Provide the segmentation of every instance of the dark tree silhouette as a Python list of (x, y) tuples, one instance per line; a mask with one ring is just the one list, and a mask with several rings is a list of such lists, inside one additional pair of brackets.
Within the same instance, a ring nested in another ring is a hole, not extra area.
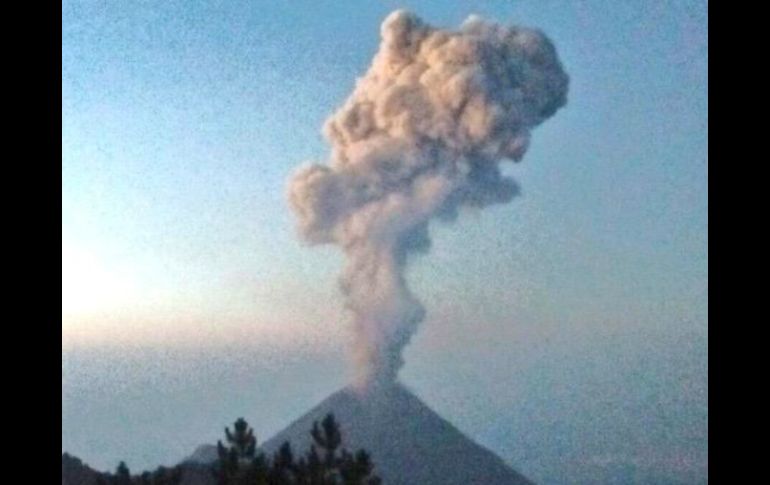
[(260, 453), (248, 464), (243, 476), (244, 482), (250, 485), (266, 485), (269, 483), (270, 463), (262, 453)]
[[(195, 479), (205, 483), (215, 477), (219, 485), (381, 485), (381, 480), (373, 474), (374, 466), (368, 453), (362, 449), (352, 454), (342, 446), (342, 433), (339, 425), (332, 414), (328, 414), (320, 423), (316, 421), (310, 431), (313, 442), (304, 456), (296, 457), (289, 442), (285, 442), (270, 460), (262, 453), (257, 453), (257, 441), (253, 431), (242, 417), (234, 423), (233, 431), (226, 427), (225, 434), (228, 447), (218, 440), (218, 460), (213, 466), (184, 464), (172, 468), (160, 467), (153, 472), (146, 471), (135, 477), (131, 476), (129, 467), (121, 461), (114, 474), (90, 471), (97, 485), (181, 485), (183, 467), (186, 474), (204, 474)], [(64, 479), (64, 475), (75, 477), (83, 475), (88, 468), (79, 460), (64, 453), (62, 458), (63, 464), (63, 484), (71, 485)]]
[(322, 421), (320, 429), (317, 420), (313, 425), (311, 435), (316, 444), (324, 451), (324, 465), (331, 470), (335, 468), (337, 464), (336, 452), (341, 444), (341, 433), (337, 422), (332, 414), (328, 414)]
[[(240, 462), (251, 460), (255, 457), (256, 447), (256, 437), (254, 436), (253, 429), (249, 428), (248, 424), (243, 418), (239, 418), (234, 424), (234, 433), (230, 432), (229, 428), (225, 427), (226, 440), (230, 446), (229, 453), (234, 456)], [(218, 449), (221, 460), (225, 448), (221, 441), (218, 441)]]
[(263, 454), (256, 455), (256, 447), (257, 441), (253, 430), (243, 418), (239, 418), (234, 424), (234, 431), (230, 432), (229, 428), (225, 427), (225, 434), (229, 447), (227, 447), (219, 440), (217, 445), (218, 455), (218, 462), (213, 471), (220, 485), (267, 485), (269, 476), (269, 465)]
[(180, 485), (182, 478), (182, 467), (178, 465), (172, 468), (160, 467), (151, 475), (151, 485)]
[[(182, 477), (182, 467), (178, 465), (172, 468), (160, 467), (153, 472), (146, 471), (137, 476), (131, 476), (128, 466), (122, 461), (117, 468), (115, 474), (98, 472), (94, 472), (96, 476), (93, 483), (97, 485), (180, 485)], [(73, 485), (80, 482), (72, 482)], [(71, 482), (65, 482), (69, 485)]]
[(311, 485), (323, 485), (327, 480), (325, 467), (323, 462), (317, 451), (315, 444), (312, 444), (305, 458), (307, 482)]
[(131, 485), (131, 480), (130, 471), (125, 462), (121, 461), (117, 467), (114, 481), (115, 485)]
[(213, 471), (220, 485), (379, 485), (382, 481), (372, 473), (374, 467), (369, 456), (363, 449), (353, 454), (342, 448), (342, 434), (339, 425), (332, 414), (328, 414), (320, 423), (315, 421), (310, 432), (313, 442), (305, 455), (297, 458), (290, 444), (286, 441), (274, 454), (270, 460), (255, 451), (257, 443), (252, 430), (242, 417), (235, 422), (233, 433), (225, 427), (225, 434), (229, 447), (218, 441), (218, 461)]
[(359, 450), (355, 455), (352, 455), (343, 449), (341, 461), (339, 467), (343, 485), (377, 485), (381, 483), (379, 477), (371, 475), (374, 467), (371, 461), (369, 454), (363, 450)]
[(290, 444), (286, 441), (274, 455), (268, 481), (269, 485), (293, 485), (296, 483), (295, 476), (298, 468), (294, 461), (294, 456)]
[[(372, 474), (374, 468), (369, 456), (364, 450), (359, 450), (354, 456), (342, 446), (342, 435), (339, 425), (332, 414), (328, 414), (320, 423), (314, 422), (311, 434), (314, 442), (306, 456), (308, 482), (300, 482), (312, 485), (377, 485), (382, 482), (378, 477)], [(320, 447), (321, 455), (317, 452)]]
[(152, 475), (149, 471), (145, 471), (139, 476), (138, 483), (141, 485), (154, 485), (154, 483)]

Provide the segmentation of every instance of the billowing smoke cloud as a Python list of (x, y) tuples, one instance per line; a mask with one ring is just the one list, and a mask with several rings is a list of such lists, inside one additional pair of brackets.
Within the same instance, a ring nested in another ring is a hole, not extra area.
[(366, 75), (359, 79), (347, 102), (325, 123), (324, 131), (333, 148), (329, 165), (312, 165), (299, 170), (289, 183), (289, 202), (299, 218), (300, 235), (311, 244), (339, 244), (347, 258), (340, 284), (354, 318), (357, 383), (362, 386), (394, 380), (402, 363), (402, 351), (426, 312), (405, 284), (404, 269), (410, 255), (429, 250), (428, 222), (433, 218), (453, 220), (461, 206), (481, 207), (510, 201), (518, 192), (517, 183), (501, 174), (499, 163), (504, 160), (519, 161), (527, 150), (531, 129), (553, 115), (566, 101), (568, 78), (548, 37), (534, 29), (500, 26), (471, 15), (456, 32), (433, 28), (411, 13), (400, 10), (388, 15), (381, 27), (381, 45)]

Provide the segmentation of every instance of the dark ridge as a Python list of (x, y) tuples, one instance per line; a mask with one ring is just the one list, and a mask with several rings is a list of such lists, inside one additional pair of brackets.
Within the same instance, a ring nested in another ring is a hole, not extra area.
[(96, 485), (100, 472), (94, 470), (84, 463), (78, 458), (63, 452), (62, 457), (62, 485)]

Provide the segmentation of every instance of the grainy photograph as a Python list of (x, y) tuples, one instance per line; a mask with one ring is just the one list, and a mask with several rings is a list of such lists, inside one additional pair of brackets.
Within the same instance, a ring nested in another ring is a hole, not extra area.
[(704, 0), (291, 1), (63, 0), (61, 61), (62, 253), (62, 485), (431, 485), (708, 484), (708, 3)]

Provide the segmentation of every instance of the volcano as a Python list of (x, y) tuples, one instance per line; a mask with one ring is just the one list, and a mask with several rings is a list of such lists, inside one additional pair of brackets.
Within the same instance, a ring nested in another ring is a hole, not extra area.
[[(270, 456), (285, 442), (290, 442), (294, 451), (303, 454), (308, 450), (312, 439), (309, 432), (315, 420), (320, 422), (328, 413), (333, 413), (341, 427), (343, 446), (352, 451), (362, 448), (370, 452), (375, 466), (375, 472), (388, 485), (531, 485), (532, 482), (514, 470), (492, 452), (473, 441), (432, 410), (404, 386), (396, 384), (360, 393), (348, 387), (336, 392), (263, 444), (260, 449)], [(190, 460), (199, 462), (215, 459), (215, 450), (200, 448)]]

